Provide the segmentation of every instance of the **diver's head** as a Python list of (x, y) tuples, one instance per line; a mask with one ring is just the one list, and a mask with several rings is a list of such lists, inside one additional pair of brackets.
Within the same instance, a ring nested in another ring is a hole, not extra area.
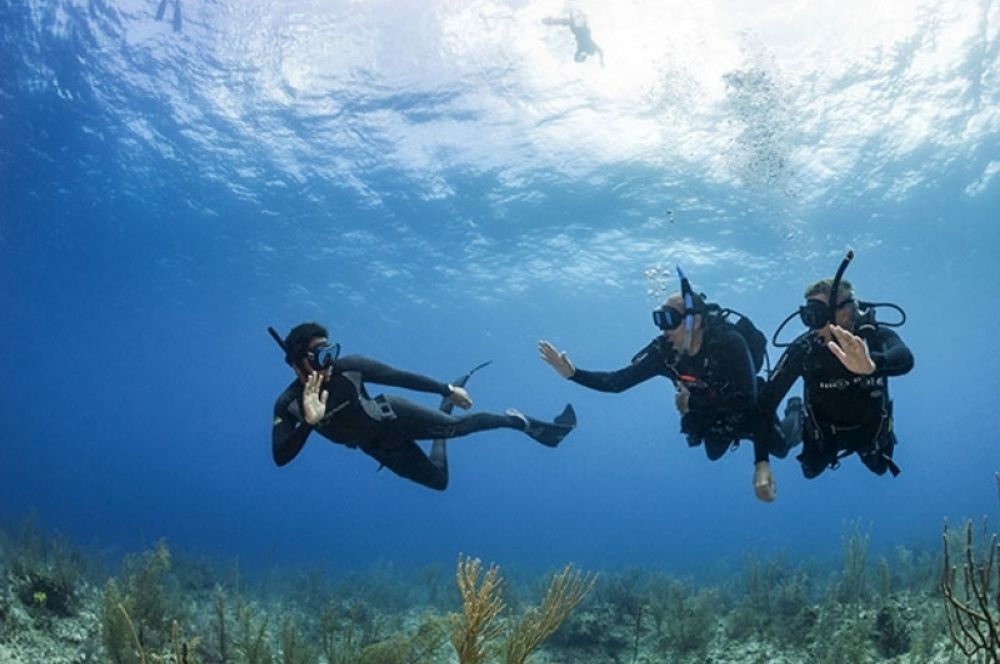
[(837, 305), (833, 321), (830, 320), (830, 293), (834, 283), (834, 278), (826, 278), (809, 285), (806, 289), (804, 295), (806, 302), (798, 311), (803, 324), (824, 336), (829, 336), (829, 327), (830, 322), (853, 332), (859, 310), (851, 283), (847, 280), (841, 279), (838, 289), (837, 298)]
[[(684, 344), (685, 328), (684, 324), (685, 312), (683, 293), (678, 292), (669, 296), (662, 306), (653, 312), (654, 323), (661, 329), (663, 336), (669, 340), (674, 349), (680, 350)], [(692, 339), (690, 353), (695, 354), (700, 346), (702, 333), (702, 317), (700, 313), (696, 313), (693, 317)], [(695, 309), (699, 311), (700, 298), (695, 297)]]
[(286, 352), (285, 360), (299, 376), (303, 380), (313, 371), (330, 373), (336, 353), (340, 349), (336, 345), (332, 346), (329, 342), (327, 329), (315, 322), (306, 322), (296, 326), (289, 332), (284, 341)]

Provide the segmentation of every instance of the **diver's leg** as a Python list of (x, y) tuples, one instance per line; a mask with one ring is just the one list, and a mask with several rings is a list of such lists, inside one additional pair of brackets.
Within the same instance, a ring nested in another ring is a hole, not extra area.
[(447, 472), (446, 439), (435, 439), (432, 444), (430, 452), (428, 456), (431, 463), (437, 467), (442, 468), (446, 474)]
[(893, 432), (884, 433), (868, 450), (859, 451), (858, 455), (866, 467), (874, 473), (881, 476), (885, 474), (887, 470), (892, 472), (893, 477), (899, 474), (899, 470), (892, 458), (896, 440)]
[(802, 452), (796, 458), (800, 463), (803, 474), (806, 479), (815, 478), (836, 461), (836, 451), (832, 445), (824, 445), (819, 441), (813, 439), (806, 434), (803, 439), (803, 445)]
[(464, 436), (474, 432), (502, 428), (524, 430), (524, 422), (516, 417), (483, 412), (460, 416), (451, 415), (438, 410), (426, 407), (397, 396), (385, 395), (396, 416), (394, 420), (383, 421), (385, 425), (401, 438), (410, 439), (440, 439)]
[(732, 444), (732, 440), (724, 439), (710, 436), (704, 439), (704, 448), (707, 456), (710, 461), (714, 461), (720, 459), (728, 450)]
[(577, 421), (574, 408), (568, 403), (562, 413), (554, 418), (553, 422), (544, 422), (525, 415), (516, 409), (508, 409), (507, 415), (516, 417), (523, 422), (523, 431), (533, 439), (542, 444), (551, 447), (556, 447), (566, 435), (574, 429)]
[(537, 420), (512, 409), (503, 415), (486, 412), (455, 416), (422, 406), (396, 396), (386, 396), (396, 416), (394, 420), (385, 421), (384, 424), (402, 438), (425, 439), (451, 438), (463, 436), (480, 431), (502, 428), (510, 428), (524, 432), (535, 440), (548, 446), (556, 446), (576, 425), (575, 413), (570, 405), (551, 423)]
[(398, 445), (384, 447), (362, 448), (364, 452), (397, 475), (432, 489), (442, 491), (447, 488), (449, 478), (448, 473), (447, 462), (443, 455), (443, 440), (442, 444), (442, 455), (439, 459), (435, 460), (433, 449), (430, 459), (416, 443), (411, 440)]

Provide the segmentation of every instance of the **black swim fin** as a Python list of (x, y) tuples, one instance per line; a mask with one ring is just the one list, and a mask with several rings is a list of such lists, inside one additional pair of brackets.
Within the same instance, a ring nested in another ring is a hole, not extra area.
[(544, 422), (519, 413), (516, 414), (527, 422), (525, 433), (538, 442), (549, 447), (556, 447), (575, 427), (577, 422), (575, 412), (571, 404), (567, 404), (562, 413), (551, 422)]

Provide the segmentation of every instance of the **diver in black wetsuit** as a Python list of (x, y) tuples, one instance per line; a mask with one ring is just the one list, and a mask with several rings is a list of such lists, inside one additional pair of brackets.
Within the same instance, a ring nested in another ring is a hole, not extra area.
[[(315, 323), (304, 323), (294, 328), (282, 343), (286, 360), (298, 377), (275, 401), (272, 437), (272, 450), (275, 463), (280, 466), (290, 462), (300, 451), (312, 429), (334, 442), (358, 448), (398, 475), (433, 489), (442, 490), (448, 486), (448, 475), (445, 439), (496, 428), (509, 428), (522, 431), (545, 446), (554, 447), (576, 426), (575, 414), (569, 404), (554, 423), (538, 421), (511, 408), (506, 414), (480, 413), (458, 416), (425, 407), (393, 395), (368, 396), (365, 382), (396, 386), (440, 395), (461, 408), (471, 408), (472, 402), (464, 387), (439, 382), (424, 376), (399, 370), (371, 359), (356, 355), (339, 358), (339, 347), (328, 344), (326, 329)], [(414, 440), (434, 439), (430, 455), (425, 455)]]
[[(675, 404), (681, 416), (681, 429), (691, 447), (703, 444), (708, 459), (715, 461), (742, 439), (753, 439), (755, 450), (762, 447), (765, 458), (769, 452), (782, 457), (786, 451), (780, 448), (782, 440), (774, 429), (765, 429), (758, 424), (757, 387), (764, 379), (759, 379), (746, 339), (731, 323), (718, 321), (708, 313), (705, 302), (698, 296), (683, 292), (670, 296), (662, 307), (654, 312), (654, 320), (663, 333), (634, 356), (630, 365), (613, 372), (588, 371), (575, 367), (566, 354), (544, 340), (539, 342), (540, 356), (562, 376), (591, 389), (619, 393), (656, 376), (667, 377), (676, 387)], [(759, 499), (770, 502), (774, 496), (757, 490)]]
[(545, 17), (542, 22), (548, 25), (564, 25), (570, 28), (576, 41), (577, 49), (574, 58), (575, 62), (583, 62), (588, 55), (597, 55), (602, 67), (604, 67), (603, 51), (593, 40), (586, 16), (583, 12), (571, 11), (568, 18)]
[[(840, 458), (855, 452), (872, 472), (882, 476), (887, 470), (894, 476), (900, 472), (892, 458), (896, 441), (887, 378), (907, 374), (915, 364), (912, 353), (894, 331), (874, 320), (874, 306), (891, 306), (902, 312), (896, 305), (877, 305), (856, 301), (851, 283), (840, 278), (854, 253), (848, 253), (836, 278), (817, 281), (805, 290), (806, 305), (797, 312), (810, 329), (788, 345), (760, 396), (760, 408), (772, 413), (796, 380), (802, 376), (804, 384), (804, 410), (801, 432), (803, 448), (797, 458), (807, 479), (815, 477), (828, 468), (837, 468)], [(758, 450), (756, 461), (759, 472), (771, 477), (765, 450)], [(832, 312), (829, 304), (829, 294), (837, 290), (837, 305)], [(785, 440), (789, 447), (797, 444), (798, 440)]]

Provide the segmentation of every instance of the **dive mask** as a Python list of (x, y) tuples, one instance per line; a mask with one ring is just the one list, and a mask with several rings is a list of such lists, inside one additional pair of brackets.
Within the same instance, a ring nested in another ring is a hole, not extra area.
[(652, 313), (654, 324), (662, 330), (666, 331), (675, 329), (683, 322), (685, 317), (683, 313), (678, 311), (672, 307), (664, 306), (653, 311)]
[[(807, 327), (813, 330), (821, 329), (826, 325), (834, 320), (831, 316), (831, 311), (829, 305), (817, 299), (809, 299), (804, 306), (799, 307), (798, 313), (801, 321)], [(837, 305), (836, 310), (854, 302), (854, 298), (848, 298)]]
[(306, 358), (312, 367), (317, 371), (324, 371), (332, 366), (340, 353), (340, 343), (331, 345), (325, 344), (312, 349), (306, 354)]

